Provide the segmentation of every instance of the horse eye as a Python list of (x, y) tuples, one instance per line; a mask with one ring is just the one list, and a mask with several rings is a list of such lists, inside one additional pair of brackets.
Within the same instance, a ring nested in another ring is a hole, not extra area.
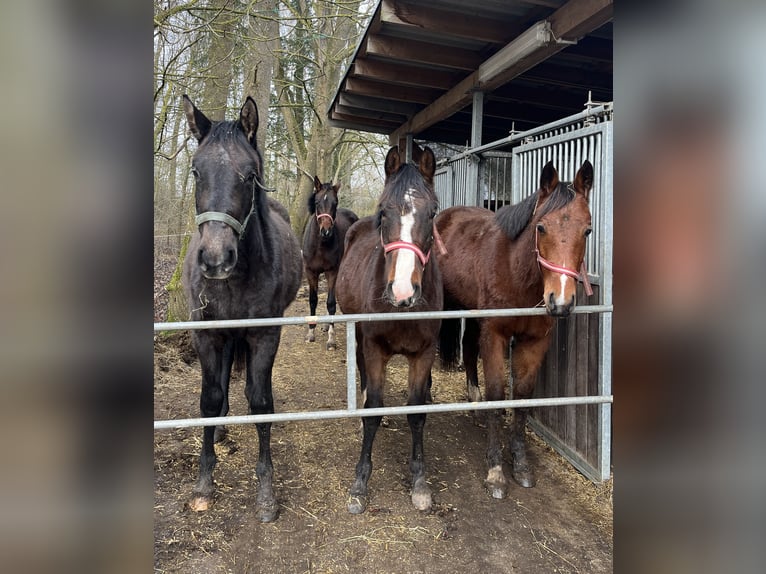
[(192, 167), (191, 170), (191, 172), (194, 178), (197, 179), (198, 179), (200, 174), (199, 174), (198, 170), (194, 167)]
[(543, 234), (546, 232), (545, 228), (543, 224), (538, 223), (536, 227), (536, 228), (538, 232)]
[(592, 227), (591, 229), (590, 227), (585, 230), (584, 234), (586, 237), (590, 235), (592, 232)]

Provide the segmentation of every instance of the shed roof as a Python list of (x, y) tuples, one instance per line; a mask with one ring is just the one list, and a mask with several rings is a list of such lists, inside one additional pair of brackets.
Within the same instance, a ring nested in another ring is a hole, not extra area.
[(591, 91), (593, 101), (612, 101), (612, 0), (380, 0), (332, 101), (328, 114), (332, 126), (388, 134), (392, 144), (409, 133), (422, 140), (463, 145), (470, 141), (473, 91), (485, 91), (482, 144), (507, 136), (511, 130), (522, 131), (581, 111)]

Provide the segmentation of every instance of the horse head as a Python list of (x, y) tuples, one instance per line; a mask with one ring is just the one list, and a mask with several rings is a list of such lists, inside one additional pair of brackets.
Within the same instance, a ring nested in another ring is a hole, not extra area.
[(385, 297), (394, 307), (411, 307), (417, 304), (421, 298), (424, 273), (429, 261), (433, 239), (433, 220), (438, 208), (438, 202), (434, 191), (433, 178), (435, 170), (435, 158), (433, 152), (427, 147), (419, 154), (417, 166), (403, 162), (397, 148), (393, 147), (388, 153), (385, 162), (385, 181), (384, 190), (377, 208), (376, 223), (379, 231), (385, 259)]
[(332, 237), (334, 230), (338, 204), (338, 192), (341, 186), (340, 183), (334, 185), (330, 182), (322, 183), (316, 175), (314, 178), (314, 188), (308, 200), (309, 213), (316, 217), (318, 225), (320, 237)]
[(543, 301), (550, 315), (567, 317), (575, 305), (577, 280), (582, 279), (587, 287), (587, 272), (584, 265), (586, 238), (591, 232), (591, 216), (588, 201), (593, 182), (594, 173), (592, 165), (587, 159), (580, 168), (571, 184), (561, 183), (552, 162), (545, 165), (542, 172), (533, 218), (537, 259), (543, 279)]
[(200, 234), (197, 263), (204, 276), (209, 279), (228, 279), (237, 263), (241, 240), (247, 229), (250, 216), (258, 210), (263, 210), (264, 200), (262, 193), (262, 159), (256, 143), (256, 134), (258, 126), (258, 111), (255, 103), (249, 96), (242, 107), (238, 121), (212, 122), (192, 102), (188, 96), (183, 95), (183, 105), (189, 128), (199, 143), (192, 160), (192, 170), (195, 180), (196, 223)]

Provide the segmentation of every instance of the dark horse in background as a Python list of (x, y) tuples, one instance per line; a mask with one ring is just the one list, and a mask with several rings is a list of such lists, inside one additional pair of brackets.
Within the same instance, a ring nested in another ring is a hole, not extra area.
[[(385, 184), (375, 215), (360, 219), (347, 233), (345, 254), (340, 266), (337, 288), (338, 300), (344, 313), (405, 313), (411, 311), (437, 311), (442, 309), (443, 296), (440, 271), (431, 252), (433, 241), (433, 219), (439, 206), (433, 187), (435, 164), (433, 152), (428, 148), (417, 154), (417, 166), (403, 162), (395, 146), (388, 153), (385, 162)], [(435, 356), (440, 320), (360, 322), (356, 324), (357, 357), (365, 408), (382, 407), (386, 364), (394, 354), (404, 354), (409, 364), (407, 405), (425, 404), (430, 372)], [(408, 420), (412, 437), (410, 468), (412, 475), (411, 501), (417, 509), (426, 510), (431, 508), (431, 491), (426, 481), (423, 448), (425, 414), (410, 414)], [(368, 483), (372, 470), (371, 454), (374, 438), (383, 417), (363, 417), (363, 443), (348, 504), (349, 513), (363, 513), (367, 505)]]
[[(484, 368), (486, 401), (504, 400), (507, 381), (505, 359), (509, 341), (513, 337), (511, 364), (514, 399), (531, 398), (538, 372), (550, 343), (550, 334), (555, 317), (566, 317), (574, 307), (578, 279), (584, 280), (587, 295), (591, 292), (583, 262), (587, 237), (591, 231), (591, 217), (588, 200), (593, 181), (593, 166), (586, 160), (577, 173), (573, 184), (561, 183), (551, 162), (543, 168), (539, 189), (530, 197), (515, 205), (502, 207), (495, 213), (478, 207), (455, 207), (444, 210), (434, 222), (446, 246), (446, 253), (438, 256), (445, 292), (445, 308), (481, 309), (534, 307), (544, 304), (549, 315), (518, 317), (496, 317), (477, 320), (467, 319), (463, 343), (463, 356), (470, 400), (479, 400), (477, 358), (481, 356)], [(502, 469), (501, 410), (489, 410), (488, 415), (488, 475), (485, 483), (493, 498), (504, 498), (507, 493), (507, 483)], [(524, 487), (532, 487), (535, 481), (527, 460), (525, 429), (528, 409), (515, 409), (511, 435), (512, 473), (515, 480)], [(459, 325), (458, 320), (444, 320), (440, 336), (440, 353), (444, 364), (455, 364), (458, 355)]]
[[(309, 288), (310, 315), (315, 315), (318, 302), (318, 286), (320, 273), (324, 273), (327, 281), (327, 310), (329, 315), (334, 315), (336, 311), (335, 286), (340, 262), (344, 252), (344, 243), (347, 230), (360, 218), (352, 211), (338, 206), (338, 192), (341, 184), (322, 183), (316, 175), (314, 181), (314, 188), (308, 199), (309, 219), (304, 230), (302, 255), (305, 274)], [(334, 325), (329, 323), (327, 349), (335, 349)], [(309, 324), (306, 342), (315, 342), (315, 324)]]
[[(217, 320), (281, 316), (296, 294), (301, 280), (301, 260), (299, 246), (289, 224), (286, 209), (264, 194), (262, 158), (256, 143), (258, 112), (254, 101), (248, 96), (236, 121), (212, 122), (184, 94), (183, 105), (189, 127), (199, 143), (192, 161), (198, 229), (190, 241), (183, 268), (183, 285), (190, 305), (192, 320)], [(252, 328), (198, 330), (192, 331), (192, 342), (201, 362), (202, 376), (200, 404), (202, 417), (223, 416), (228, 412), (228, 385), (235, 356), (247, 362), (245, 394), (252, 414), (273, 413), (272, 368), (280, 340), (281, 326)], [(271, 423), (256, 424), (259, 440), (259, 459), (255, 470), (259, 480), (256, 511), (261, 522), (276, 520), (279, 507), (272, 489), (273, 470), (270, 447)], [(189, 508), (196, 511), (207, 510), (211, 501), (214, 488), (212, 474), (216, 461), (214, 445), (214, 426), (204, 427), (199, 476)]]

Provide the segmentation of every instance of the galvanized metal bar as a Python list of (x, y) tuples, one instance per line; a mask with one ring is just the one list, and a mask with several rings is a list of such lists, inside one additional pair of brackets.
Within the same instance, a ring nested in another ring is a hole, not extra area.
[(581, 396), (577, 397), (562, 397), (454, 403), (423, 405), (411, 405), (349, 410), (335, 410), (275, 413), (260, 415), (249, 415), (183, 419), (154, 421), (154, 430), (224, 425), (248, 424), (270, 422), (285, 422), (309, 420), (326, 420), (331, 419), (423, 413), (442, 413), (464, 411), (552, 406), (563, 406), (577, 404), (613, 403), (613, 396)]
[[(517, 308), (447, 311), (388, 313), (379, 313), (291, 317), (242, 319), (177, 322), (162, 322), (154, 324), (154, 331), (190, 330), (199, 329), (245, 328), (286, 325), (302, 325), (312, 323), (341, 323), (383, 321), (399, 321), (433, 319), (473, 318), (546, 315), (547, 311), (542, 306), (533, 308)], [(612, 305), (585, 305), (576, 307), (571, 313), (612, 313)]]
[[(567, 117), (557, 121), (522, 132), (514, 133), (504, 138), (482, 145), (472, 147), (450, 158), (450, 161), (455, 161), (474, 154), (480, 154), (487, 151), (512, 144), (555, 130), (556, 128), (568, 126), (583, 120), (588, 117), (601, 115), (607, 113), (611, 108), (611, 104), (594, 107), (593, 109), (584, 111)], [(587, 127), (597, 126), (597, 123)], [(548, 143), (547, 138), (544, 142)]]
[[(602, 138), (601, 157), (603, 169), (601, 203), (602, 227), (601, 248), (602, 296), (601, 301), (611, 307), (613, 300), (613, 158), (612, 154), (613, 142), (613, 121), (603, 123), (604, 130)], [(599, 393), (612, 394), (612, 314), (605, 314), (600, 317), (599, 336), (600, 359), (599, 372)], [(611, 469), (611, 451), (612, 409), (602, 406), (600, 410), (600, 428), (599, 455), (601, 480), (608, 479)]]
[(348, 322), (346, 329), (347, 385), (347, 407), (348, 411), (352, 412), (357, 410), (356, 382), (356, 322)]

